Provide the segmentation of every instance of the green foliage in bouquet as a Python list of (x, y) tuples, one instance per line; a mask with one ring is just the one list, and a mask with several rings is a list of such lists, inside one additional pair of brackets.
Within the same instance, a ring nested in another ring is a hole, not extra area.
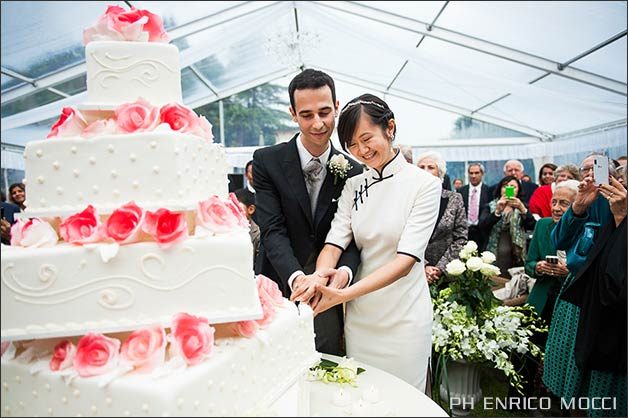
[(308, 378), (311, 380), (319, 380), (325, 383), (330, 383), (349, 384), (352, 386), (357, 386), (357, 376), (365, 371), (365, 369), (357, 366), (357, 363), (351, 358), (343, 358), (343, 360), (340, 364), (323, 358), (318, 364), (309, 369)]
[(538, 346), (531, 341), (532, 333), (548, 331), (542, 321), (530, 306), (502, 306), (492, 293), (490, 278), (499, 275), (499, 269), (491, 264), (495, 261), (495, 256), (487, 251), (477, 256), (477, 245), (470, 240), (460, 253), (460, 259), (451, 261), (446, 268), (450, 282), (448, 287), (439, 291), (437, 296), (433, 299), (434, 315), (432, 334), (433, 349), (440, 355), (437, 374), (441, 374), (443, 367), (446, 376), (446, 361), (451, 360), (464, 360), (470, 362), (488, 363), (500, 370), (508, 377), (510, 384), (520, 392), (522, 391), (522, 377), (512, 364), (512, 355), (528, 355), (534, 357), (541, 357), (542, 353)]

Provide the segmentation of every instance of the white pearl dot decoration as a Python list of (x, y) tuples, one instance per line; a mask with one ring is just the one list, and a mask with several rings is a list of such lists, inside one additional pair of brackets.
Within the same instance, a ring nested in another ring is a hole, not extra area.
[(53, 169), (58, 170), (60, 167), (60, 163), (58, 161), (54, 161), (52, 164)]
[(70, 148), (72, 154), (76, 154), (77, 152), (77, 148), (76, 146), (72, 146), (71, 149)]
[(194, 409), (198, 409), (200, 405), (200, 401), (198, 400), (196, 400), (193, 405), (194, 407)]
[(179, 155), (180, 153), (180, 149), (178, 147), (174, 147), (174, 151), (175, 155)]
[(39, 148), (36, 152), (37, 157), (42, 157), (43, 155), (43, 151), (40, 149)]
[(84, 197), (82, 192), (77, 192), (77, 199), (80, 201), (82, 201)]
[(99, 191), (99, 187), (97, 185), (93, 185), (95, 186), (92, 186), (92, 189), (93, 193), (97, 194)]
[(39, 397), (38, 396), (38, 392), (35, 390), (32, 391), (32, 396), (35, 398)]
[(162, 189), (159, 189), (159, 188), (155, 190), (155, 194), (158, 196), (161, 196), (163, 192), (162, 193)]
[(37, 177), (37, 181), (39, 184), (43, 184), (45, 179), (44, 178), (43, 176), (39, 176)]
[(156, 165), (152, 167), (154, 168), (152, 169), (155, 174), (158, 174), (160, 170), (159, 166)]
[(113, 153), (115, 150), (115, 148), (113, 144), (109, 144), (107, 148), (107, 149), (109, 153)]
[(48, 408), (47, 413), (48, 411), (48, 415), (52, 416), (53, 414), (53, 410), (52, 408)]
[(4, 410), (7, 415), (10, 414), (11, 410), (12, 409), (8, 406), (6, 406), (5, 405)]
[(61, 398), (61, 402), (64, 404), (67, 404), (68, 402), (67, 396), (66, 398), (65, 396)]
[(77, 169), (74, 169), (73, 172), (74, 177), (77, 178), (79, 177), (80, 173), (81, 172)]
[(74, 397), (77, 397), (77, 399), (80, 395), (80, 391), (77, 389), (76, 388), (73, 392)]
[(107, 397), (105, 398), (105, 402), (107, 405), (111, 405), (113, 403), (113, 399), (111, 397)]
[(133, 162), (135, 162), (137, 159), (136, 155), (133, 153), (132, 152), (129, 156), (130, 160)]
[(4, 381), (2, 384), (4, 390), (8, 390), (9, 388), (8, 382)]
[(127, 410), (126, 409), (123, 413), (124, 416), (130, 416), (130, 412)]
[(207, 385), (208, 389), (211, 389), (213, 385), (213, 381), (210, 379), (209, 381), (208, 379)]
[(135, 189), (138, 189), (140, 184), (138, 180), (134, 180), (132, 183), (132, 187)]
[(120, 193), (118, 189), (114, 189), (112, 192), (113, 196), (117, 197), (121, 194)]
[(143, 406), (141, 407), (144, 412), (148, 412), (149, 411), (149, 407), (148, 404), (145, 403), (141, 405)]
[(62, 195), (64, 191), (64, 189), (63, 188), (59, 186), (59, 187), (56, 188), (56, 191), (58, 195)]
[(117, 178), (118, 176), (118, 172), (116, 170), (112, 170), (111, 173), (111, 177), (113, 178)]
[(181, 408), (182, 407), (184, 403), (184, 399), (182, 398), (178, 398), (177, 401), (177, 407)]
[(91, 408), (90, 407), (92, 413), (95, 414), (99, 411), (98, 410), (96, 406), (94, 405), (92, 405)]
[(42, 206), (46, 206), (47, 201), (46, 200), (45, 198), (41, 198), (40, 201), (40, 205)]
[(155, 141), (151, 141), (150, 143), (150, 147), (154, 149), (157, 147), (157, 142)]
[(96, 158), (93, 156), (91, 156), (88, 161), (90, 161), (88, 162), (92, 165), (95, 165), (96, 161)]

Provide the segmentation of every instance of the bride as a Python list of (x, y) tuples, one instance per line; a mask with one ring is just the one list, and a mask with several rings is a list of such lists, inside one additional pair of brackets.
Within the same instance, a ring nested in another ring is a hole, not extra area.
[(346, 181), (325, 245), (317, 260), (316, 275), (335, 278), (334, 266), (353, 238), (361, 252), (361, 264), (351, 286), (331, 280), (326, 287), (320, 284), (295, 291), (290, 299), (308, 302), (317, 314), (346, 301), (345, 337), (347, 356), (391, 373), (424, 391), (431, 349), (432, 305), (424, 270), (424, 252), (436, 222), (440, 201), (441, 185), (437, 178), (406, 161), (398, 150), (391, 148), (397, 128), (393, 113), (384, 101), (373, 95), (366, 94), (349, 101), (339, 116), (338, 131), (341, 146), (369, 169)]

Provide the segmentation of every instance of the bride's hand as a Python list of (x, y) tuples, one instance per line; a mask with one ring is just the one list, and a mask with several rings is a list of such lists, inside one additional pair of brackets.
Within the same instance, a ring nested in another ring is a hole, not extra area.
[(311, 306), (314, 311), (314, 316), (315, 316), (341, 303), (345, 302), (345, 297), (346, 289), (339, 289), (328, 286), (317, 284), (315, 288), (316, 292), (320, 293), (320, 299), (311, 305)]
[(303, 276), (299, 276), (300, 280), (296, 283), (292, 294), (290, 298), (291, 301), (294, 301), (310, 303), (310, 301), (314, 296), (316, 291), (315, 289), (315, 285), (320, 283), (321, 284), (326, 285), (328, 281), (328, 278), (319, 274), (315, 272), (314, 274)]

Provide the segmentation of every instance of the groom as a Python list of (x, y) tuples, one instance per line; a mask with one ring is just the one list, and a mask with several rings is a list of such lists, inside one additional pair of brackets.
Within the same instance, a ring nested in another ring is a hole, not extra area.
[[(292, 292), (314, 286), (317, 282), (338, 287), (346, 286), (355, 274), (361, 257), (354, 243), (344, 252), (337, 269), (330, 271), (328, 276), (315, 274), (316, 260), (323, 246), (337, 207), (337, 203), (346, 179), (362, 172), (362, 166), (354, 160), (350, 160), (352, 168), (343, 175), (333, 175), (328, 166), (331, 157), (340, 153), (331, 145), (330, 139), (335, 126), (335, 120), (338, 110), (334, 82), (330, 76), (320, 71), (308, 69), (295, 76), (289, 86), (291, 118), (299, 125), (300, 132), (288, 142), (256, 150), (253, 157), (253, 176), (255, 180), (257, 222), (261, 231), (261, 240), (254, 272), (267, 276), (277, 282), (284, 296), (289, 298)], [(343, 315), (342, 305), (316, 316), (314, 320), (317, 351), (337, 355), (344, 355), (342, 347)]]

